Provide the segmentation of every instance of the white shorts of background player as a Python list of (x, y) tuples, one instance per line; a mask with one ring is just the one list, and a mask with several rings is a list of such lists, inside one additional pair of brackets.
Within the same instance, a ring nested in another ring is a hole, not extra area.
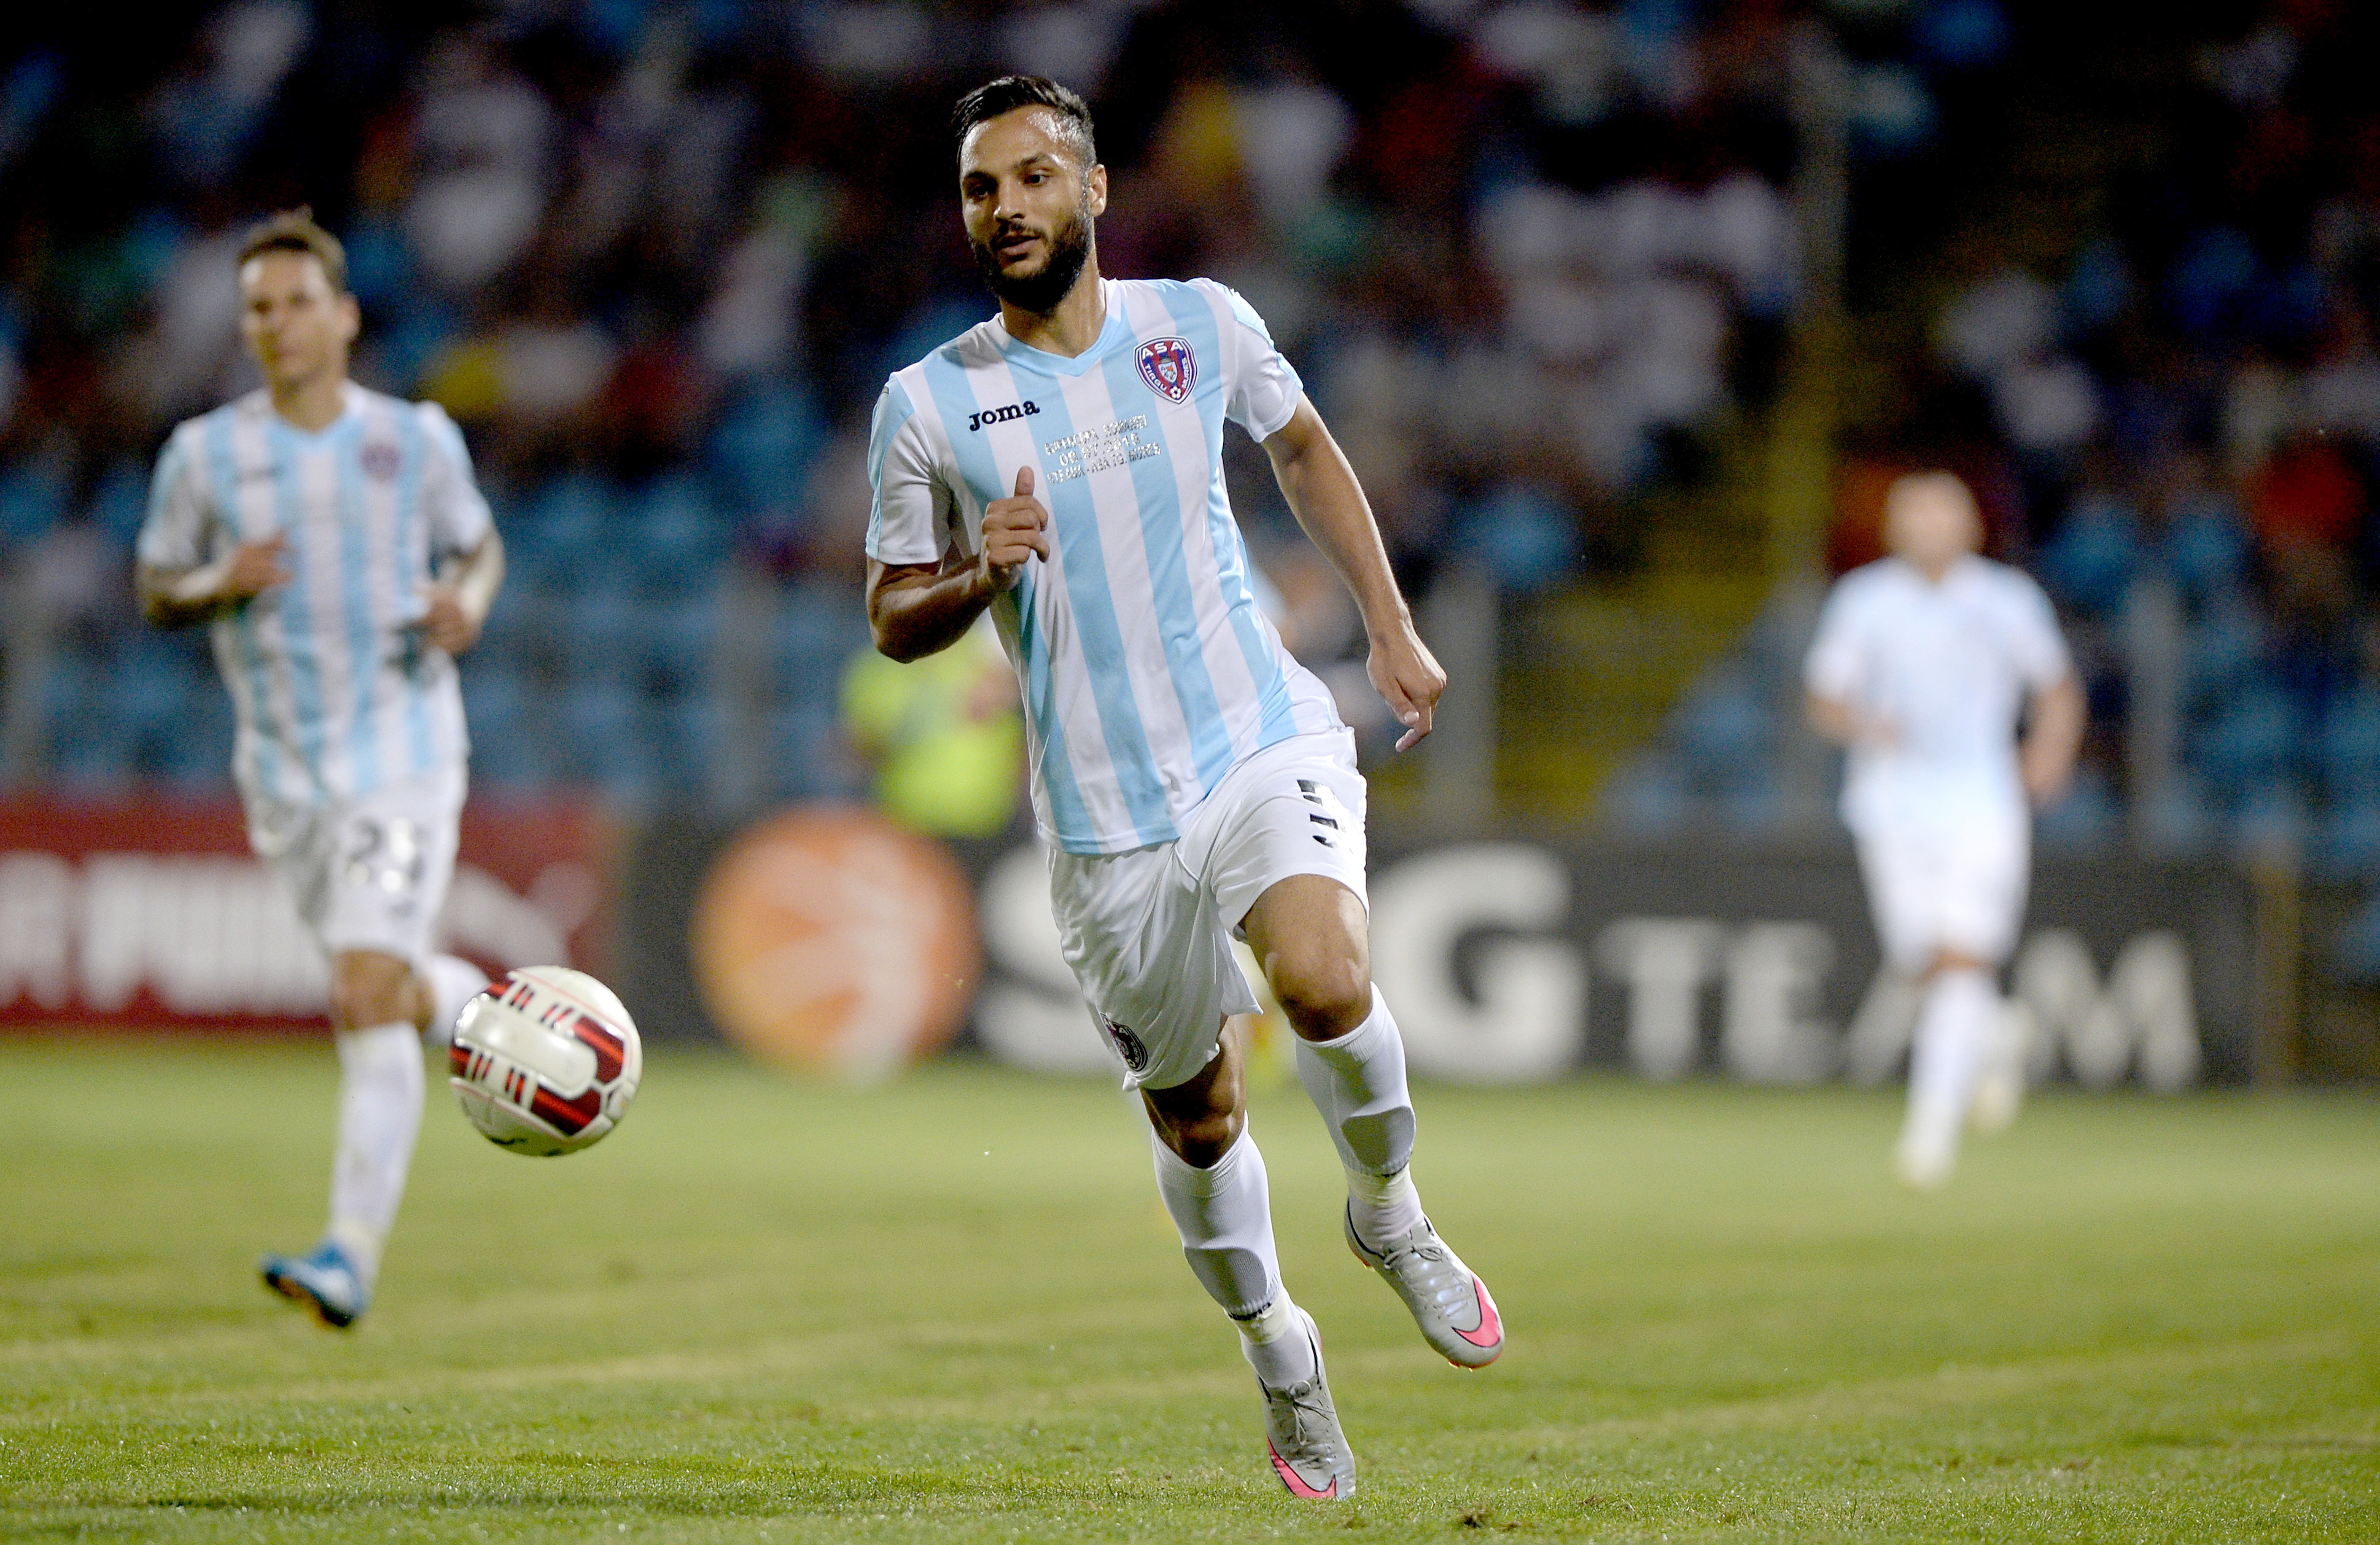
[(268, 862), (292, 896), (298, 913), (328, 957), (361, 950), (394, 956), (424, 973), (431, 956), (434, 924), (454, 873), (467, 781), (465, 767), (458, 764), (349, 800), (301, 806), (252, 797), (248, 806), (250, 846)]
[(2029, 882), (2031, 824), (2025, 812), (1985, 808), (1956, 825), (1930, 823), (1872, 827), (1857, 835), (1856, 845), (1873, 916), (1888, 967), (1907, 977), (1922, 976), (1946, 952), (1997, 968), (2011, 955), (2019, 935)]
[(1259, 1012), (1259, 1004), (1232, 949), (1241, 924), (1262, 894), (1283, 879), (1309, 873), (1336, 881), (1366, 905), (1365, 781), (1356, 770), (1352, 733), (1334, 731), (1294, 736), (1247, 758), (1191, 811), (1179, 839), (1116, 855), (1050, 854), (1052, 908), (1064, 954), (1103, 1032), (1126, 1064), (1125, 1088), (1168, 1089), (1195, 1077), (1214, 1058), (1225, 1016)]

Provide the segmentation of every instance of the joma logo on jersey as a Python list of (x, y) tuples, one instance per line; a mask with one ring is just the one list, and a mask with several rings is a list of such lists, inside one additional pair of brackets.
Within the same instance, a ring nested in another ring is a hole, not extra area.
[(1038, 405), (1029, 399), (1017, 404), (1009, 405), (971, 414), (967, 425), (969, 432), (975, 432), (988, 424), (1011, 421), (1039, 413)]

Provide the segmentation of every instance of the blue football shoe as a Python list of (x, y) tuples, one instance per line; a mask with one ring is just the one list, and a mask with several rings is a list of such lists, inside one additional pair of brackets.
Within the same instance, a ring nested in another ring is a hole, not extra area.
[(308, 1309), (326, 1327), (347, 1329), (367, 1308), (370, 1293), (349, 1259), (336, 1244), (326, 1238), (307, 1256), (268, 1255), (260, 1267), (265, 1285)]

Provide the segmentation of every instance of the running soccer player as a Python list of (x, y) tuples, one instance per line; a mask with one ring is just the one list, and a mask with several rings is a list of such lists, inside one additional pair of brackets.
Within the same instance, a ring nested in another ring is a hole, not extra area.
[(465, 960), (431, 953), (431, 931), (454, 867), (468, 749), (454, 658), (475, 642), (503, 578), (504, 554), (457, 430), (435, 405), (407, 403), (362, 389), (347, 380), (347, 357), (359, 322), (340, 243), (302, 211), (279, 214), (252, 229), (237, 254), (242, 341), (261, 369), (266, 386), (176, 428), (159, 458), (149, 515), (138, 544), (136, 583), (145, 615), (163, 627), (211, 623), (214, 655), (237, 710), (234, 767), (254, 850), (273, 867), (327, 958), (342, 1087), (327, 1234), (309, 1255), (264, 1257), (264, 1282), (333, 1327), (349, 1326), (367, 1307), (407, 1174), (424, 1098), (423, 1035), (441, 1038), (486, 979)]
[(954, 115), (964, 226), (1000, 313), (892, 376), (874, 410), (867, 600), (877, 647), (901, 660), (949, 647), (988, 608), (1017, 674), (1027, 715), (1033, 810), (1050, 852), (1052, 903), (1067, 957), (1151, 1119), (1158, 1186), (1195, 1276), (1234, 1322), (1262, 1393), (1272, 1466), (1293, 1496), (1345, 1498), (1354, 1480), (1312, 1319), (1282, 1289), (1261, 1155), (1245, 1125), (1242, 1051), (1224, 1021), (1258, 1008), (1231, 943), (1245, 937), (1297, 1034), (1300, 1077), (1329, 1125), (1350, 1184), (1342, 1227), (1354, 1252), (1403, 1297), (1429, 1344), (1461, 1367), (1482, 1367), (1502, 1350), (1502, 1327), (1488, 1290), (1433, 1231), (1408, 1173), (1415, 1125), (1397, 1025), (1368, 978), (1363, 779), (1328, 690), (1287, 654), (1251, 590), (1249, 560), (1228, 504), (1220, 458), (1227, 419), (1264, 444), (1290, 507), (1354, 594), (1370, 637), (1369, 677), (1405, 726), (1401, 749), (1426, 736), (1445, 677), (1414, 629), (1357, 480), (1259, 319), (1237, 294), (1213, 282), (1109, 281), (1099, 274), (1094, 225), (1110, 195), (1084, 103), (1051, 80), (1005, 76), (965, 96)]
[[(2004, 1016), (1996, 977), (2015, 943), (2029, 881), (2030, 809), (2055, 801), (2070, 780), (2086, 707), (2046, 596), (2023, 573), (1977, 556), (1983, 528), (1968, 487), (1948, 471), (1903, 476), (1889, 489), (1886, 507), (1887, 557), (1844, 576), (1828, 601), (1804, 667), (1811, 723), (1851, 752), (1841, 810), (1856, 844), (1888, 969), (1918, 985), (1918, 1015), (1897, 1166), (1909, 1185), (1929, 1189), (1949, 1180), (1985, 1071), (1998, 1055)], [(2029, 726), (2018, 741), (2020, 712)]]

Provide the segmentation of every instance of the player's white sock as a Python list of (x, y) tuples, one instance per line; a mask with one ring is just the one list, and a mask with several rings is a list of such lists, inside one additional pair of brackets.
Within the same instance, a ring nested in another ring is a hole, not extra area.
[(1354, 1030), (1330, 1042), (1297, 1041), (1296, 1053), (1300, 1080), (1329, 1125), (1349, 1178), (1351, 1212), (1358, 1235), (1374, 1247), (1399, 1238), (1422, 1221), (1422, 1208), (1409, 1174), (1415, 1126), (1400, 1032), (1378, 986), (1373, 987), (1371, 1014)]
[(443, 1048), (451, 1043), (454, 1024), (465, 1005), (489, 985), (488, 976), (470, 961), (450, 955), (432, 955), (417, 968), (432, 998), (431, 1019), (422, 1038), (430, 1047)]
[(335, 1038), (343, 1072), (336, 1154), (332, 1176), (329, 1236), (346, 1251), (368, 1285), (375, 1279), (382, 1251), (399, 1208), (421, 1114), (425, 1082), (421, 1040), (414, 1025), (402, 1022), (340, 1033)]
[(1284, 1288), (1277, 1293), (1269, 1305), (1255, 1315), (1232, 1317), (1239, 1329), (1243, 1354), (1259, 1379), (1268, 1388), (1283, 1389), (1311, 1377), (1316, 1370), (1313, 1346), (1295, 1307)]
[(1900, 1159), (1904, 1177), (1920, 1186), (1937, 1185), (1947, 1179), (1956, 1159), (1959, 1138), (1978, 1077), (1997, 1029), (2000, 1004), (1991, 974), (1978, 968), (1962, 968), (1938, 971), (1927, 985), (1916, 1028)]
[(1311, 1375), (1311, 1353), (1305, 1337), (1281, 1334), (1279, 1318), (1267, 1318), (1277, 1303), (1286, 1305), (1270, 1221), (1267, 1175), (1261, 1154), (1250, 1133), (1245, 1130), (1212, 1168), (1199, 1169), (1184, 1162), (1151, 1133), (1160, 1198), (1174, 1223), (1190, 1268), (1213, 1299), (1242, 1327), (1244, 1352), (1267, 1385), (1280, 1389)]

